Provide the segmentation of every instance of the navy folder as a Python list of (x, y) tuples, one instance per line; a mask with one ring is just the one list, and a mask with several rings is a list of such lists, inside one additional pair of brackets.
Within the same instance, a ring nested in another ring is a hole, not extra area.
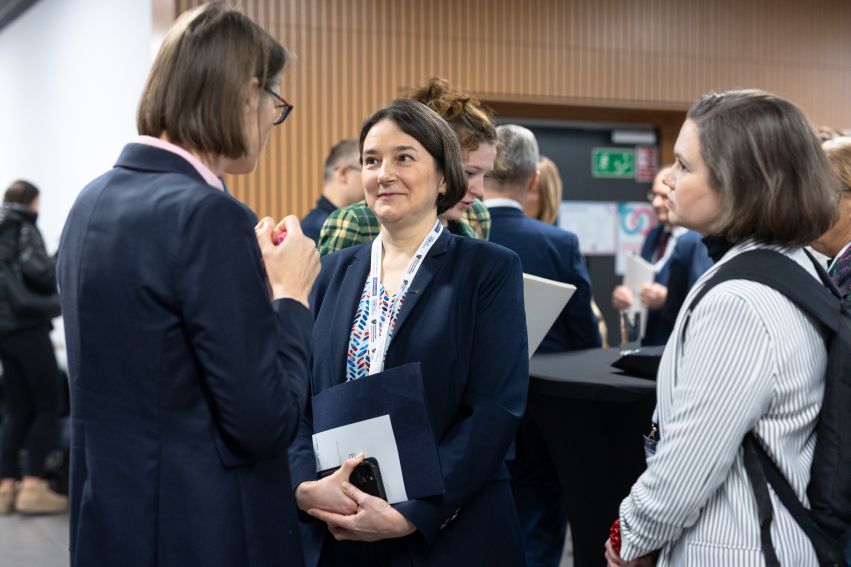
[(445, 489), (433, 431), (427, 411), (419, 361), (407, 364), (356, 380), (350, 381), (325, 390), (314, 396), (312, 401), (314, 433), (318, 433), (338, 427), (389, 414), (397, 446), (406, 491), (409, 499), (413, 499), (443, 494)]

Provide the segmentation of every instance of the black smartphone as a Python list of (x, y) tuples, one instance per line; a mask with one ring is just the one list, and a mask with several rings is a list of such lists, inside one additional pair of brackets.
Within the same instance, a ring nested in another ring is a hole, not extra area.
[[(360, 490), (368, 494), (387, 500), (377, 460), (373, 457), (366, 457), (364, 461), (353, 470), (348, 481)], [(326, 469), (318, 472), (318, 478), (323, 478), (332, 474), (341, 467), (335, 467), (330, 469)]]

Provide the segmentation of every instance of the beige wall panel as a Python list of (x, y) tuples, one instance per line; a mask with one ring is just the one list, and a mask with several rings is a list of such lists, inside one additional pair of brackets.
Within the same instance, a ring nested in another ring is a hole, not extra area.
[[(262, 215), (304, 214), (311, 208), (321, 189), (322, 163), (329, 147), (342, 137), (356, 137), (362, 120), (379, 106), (438, 74), (492, 102), (642, 109), (684, 110), (703, 92), (741, 87), (768, 88), (801, 105), (815, 124), (851, 128), (851, 33), (851, 0), (525, 0), (241, 0), (241, 7), (287, 46), (297, 57), (284, 79), (283, 94), (297, 107), (286, 123), (276, 130), (255, 175), (227, 180), (234, 193)], [(174, 0), (176, 13), (199, 4), (200, 0)]]

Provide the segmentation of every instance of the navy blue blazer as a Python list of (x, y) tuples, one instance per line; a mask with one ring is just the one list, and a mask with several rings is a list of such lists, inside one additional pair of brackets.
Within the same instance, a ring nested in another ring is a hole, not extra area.
[[(518, 255), (487, 242), (456, 236), (445, 230), (428, 253), (403, 303), (386, 359), (385, 369), (416, 361), (421, 363), (426, 398), (447, 492), (443, 495), (404, 502), (394, 506), (418, 528), (418, 532), (400, 541), (376, 542), (407, 556), (402, 564), (456, 565), (465, 558), (489, 565), (515, 565), (523, 563), (522, 545), (503, 460), (525, 407), (528, 384), (528, 352), (523, 303), (522, 272)], [(347, 351), (355, 313), (369, 272), (371, 242), (326, 256), (310, 302), (315, 312), (312, 394), (345, 382)], [(316, 480), (316, 462), (312, 448), (310, 415), (306, 415), (297, 439), (290, 451), (293, 488), (303, 481)], [(316, 523), (324, 536), (329, 535), (323, 524)]]
[(334, 212), (337, 208), (332, 202), (323, 195), (317, 201), (316, 205), (301, 221), (301, 227), (303, 234), (314, 240), (318, 244), (322, 226), (330, 214)]
[[(656, 274), (655, 282), (668, 287), (666, 302), (663, 308), (658, 310), (649, 310), (645, 336), (641, 343), (646, 346), (664, 345), (673, 329), (677, 315), (688, 292), (696, 281), (713, 263), (699, 233), (687, 231), (678, 237), (671, 255)], [(665, 225), (659, 224), (649, 233), (642, 247), (641, 256), (650, 263)]]
[(70, 544), (72, 566), (236, 566), (300, 565), (302, 555), (285, 451), (297, 428), (306, 398), (310, 359), (312, 318), (307, 308), (292, 300), (270, 302), (253, 227), (257, 220), (248, 208), (229, 195), (208, 185), (188, 162), (173, 153), (140, 144), (128, 144), (112, 170), (90, 183), (79, 195), (64, 226), (58, 270), (69, 362), (72, 410)]
[(575, 234), (526, 216), (521, 209), (509, 206), (489, 207), (492, 223), (490, 241), (503, 246), (517, 253), (520, 257), (524, 272), (540, 277), (575, 285), (576, 291), (555, 322), (536, 352), (556, 352), (600, 347), (602, 343), (596, 319), (591, 308), (591, 284), (589, 275), (579, 249), (578, 239)]

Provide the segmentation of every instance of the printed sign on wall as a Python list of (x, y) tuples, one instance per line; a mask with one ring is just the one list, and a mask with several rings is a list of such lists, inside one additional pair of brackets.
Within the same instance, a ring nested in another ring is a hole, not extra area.
[(659, 168), (658, 155), (658, 147), (654, 146), (637, 146), (635, 150), (636, 169), (635, 178), (636, 182), (652, 182)]
[(592, 153), (592, 175), (596, 178), (633, 178), (635, 174), (635, 157), (632, 149), (624, 148), (593, 148)]

